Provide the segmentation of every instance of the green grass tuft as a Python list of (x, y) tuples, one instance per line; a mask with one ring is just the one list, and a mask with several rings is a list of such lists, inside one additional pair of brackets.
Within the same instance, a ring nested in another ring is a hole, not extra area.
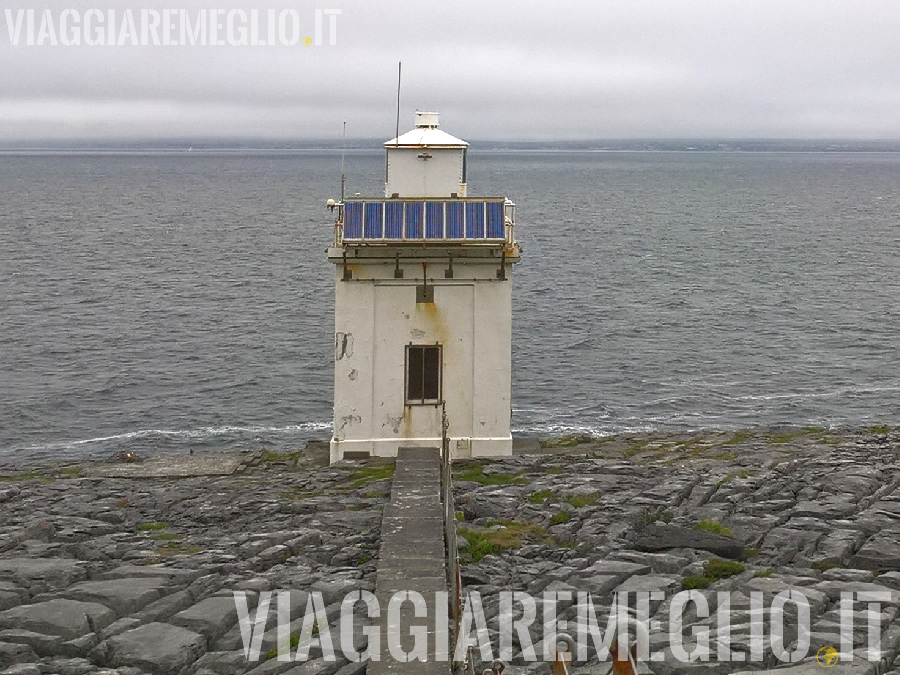
[(354, 468), (350, 477), (351, 484), (350, 485), (351, 489), (357, 489), (371, 482), (393, 478), (395, 464), (387, 462), (383, 462), (370, 466), (358, 467)]
[(489, 521), (488, 525), (502, 525), (501, 529), (483, 531), (464, 528), (459, 528), (458, 533), (469, 543), (464, 548), (472, 557), (473, 563), (477, 563), (487, 555), (497, 555), (506, 550), (518, 548), (522, 545), (523, 538), (540, 539), (546, 536), (544, 528), (539, 525), (529, 522), (510, 520), (502, 520), (498, 521)]
[(203, 547), (188, 545), (178, 540), (174, 541), (170, 541), (156, 548), (154, 552), (159, 556), (165, 557), (179, 555), (193, 555), (204, 551)]
[(533, 504), (542, 504), (548, 500), (552, 501), (556, 499), (556, 494), (553, 490), (545, 489), (533, 493), (529, 496), (528, 501)]
[(800, 430), (794, 431), (771, 432), (766, 439), (769, 444), (786, 444), (804, 435), (804, 432)]
[(597, 504), (600, 498), (599, 493), (584, 494), (576, 494), (567, 496), (563, 499), (566, 503), (576, 508), (581, 508), (587, 506), (593, 506)]
[(13, 475), (0, 476), (0, 482), (13, 482), (23, 480), (28, 480), (44, 478), (45, 476), (43, 473), (32, 471)]
[(728, 577), (738, 574), (745, 571), (745, 566), (741, 563), (719, 559), (711, 559), (704, 564), (703, 572), (703, 576), (690, 576), (682, 579), (682, 590), (702, 589), (706, 588), (716, 581)]
[(569, 522), (571, 518), (570, 514), (566, 512), (559, 512), (552, 516), (549, 522), (550, 526), (562, 524)]
[(466, 540), (467, 544), (463, 549), (471, 555), (473, 563), (477, 563), (485, 557), (489, 555), (498, 555), (505, 549), (501, 545), (497, 543), (490, 537), (488, 533), (465, 529), (461, 529), (457, 532)]
[(628, 441), (626, 449), (624, 451), (624, 455), (629, 458), (637, 455), (644, 451), (646, 446), (651, 442), (647, 439), (632, 439)]
[[(289, 642), (290, 649), (295, 649), (299, 646), (300, 638), (300, 633), (294, 633), (290, 635)], [(278, 657), (278, 648), (272, 648), (266, 653), (265, 658), (267, 661)], [(319, 632), (318, 623), (313, 625), (312, 631), (312, 635), (318, 635)], [(283, 651), (287, 652), (291, 651), (287, 649), (283, 649)]]
[(809, 568), (820, 571), (826, 571), (832, 569), (840, 568), (844, 568), (845, 566), (839, 563), (828, 561), (816, 561), (811, 564)]
[(541, 447), (545, 448), (576, 447), (579, 443), (579, 439), (572, 435), (565, 435), (557, 438), (542, 440), (539, 441)]
[(771, 568), (766, 568), (768, 569), (756, 571), (753, 577), (758, 578), (769, 578), (774, 574), (774, 570)]
[(704, 564), (704, 576), (716, 580), (739, 574), (745, 571), (745, 566), (740, 562), (717, 559), (711, 559)]
[(741, 430), (735, 432), (728, 440), (724, 441), (723, 445), (737, 445), (742, 443), (748, 440), (754, 436), (753, 432), (746, 430)]
[(732, 535), (732, 529), (714, 520), (705, 519), (698, 522), (694, 527), (695, 530), (705, 531), (726, 536)]
[(505, 474), (496, 474), (488, 475), (484, 474), (484, 467), (479, 464), (475, 464), (462, 469), (454, 475), (454, 479), (458, 481), (473, 482), (485, 485), (521, 485), (528, 484), (530, 481), (519, 473), (513, 475)]
[(741, 557), (741, 561), (748, 561), (754, 558), (759, 555), (760, 549), (755, 547), (746, 547), (743, 551)]

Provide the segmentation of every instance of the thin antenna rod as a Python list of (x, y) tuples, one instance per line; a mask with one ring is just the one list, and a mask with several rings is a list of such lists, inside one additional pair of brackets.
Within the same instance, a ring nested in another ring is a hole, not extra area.
[(398, 76), (397, 99), (396, 126), (395, 145), (399, 147), (399, 135), (400, 113), (401, 78), (402, 72), (402, 62), (398, 62)]
[(343, 122), (342, 143), (341, 168), (341, 202), (343, 203), (345, 195), (345, 171), (344, 166), (345, 162), (346, 142), (346, 121)]

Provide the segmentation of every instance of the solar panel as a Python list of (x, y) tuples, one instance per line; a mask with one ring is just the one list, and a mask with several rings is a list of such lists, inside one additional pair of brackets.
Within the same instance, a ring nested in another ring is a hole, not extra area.
[(446, 203), (446, 235), (448, 239), (462, 239), (464, 236), (464, 206), (463, 202), (457, 201), (450, 201)]
[(406, 220), (405, 239), (423, 239), (423, 214), (424, 202), (405, 202), (405, 209)]
[(385, 239), (390, 239), (395, 240), (402, 239), (403, 233), (403, 202), (390, 201), (385, 203)]
[(362, 236), (362, 226), (363, 202), (346, 202), (344, 206), (344, 224), (343, 237), (347, 239), (360, 239)]
[(379, 239), (383, 237), (383, 202), (365, 202), (365, 209), (364, 234), (366, 239)]
[(480, 239), (484, 238), (484, 212), (485, 202), (466, 202), (466, 238), (471, 239)]
[(500, 202), (486, 202), (487, 214), (487, 228), (486, 238), (504, 238), (504, 204)]
[(347, 201), (344, 205), (344, 224), (343, 237), (348, 240), (395, 241), (451, 240), (455, 241), (474, 240), (504, 240), (506, 235), (505, 224), (506, 207), (502, 199), (450, 199), (419, 200), (393, 199), (365, 201)]
[(444, 239), (444, 217), (443, 202), (430, 201), (425, 203), (426, 215), (426, 238), (431, 239)]

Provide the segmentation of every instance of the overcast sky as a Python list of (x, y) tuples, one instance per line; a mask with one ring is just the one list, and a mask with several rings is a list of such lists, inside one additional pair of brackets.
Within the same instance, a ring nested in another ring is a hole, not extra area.
[[(603, 0), (580, 2), (381, 0), (134, 0), (4, 0), (0, 15), (0, 139), (236, 136), (336, 139), (345, 119), (350, 137), (390, 138), (395, 124), (397, 61), (403, 62), (401, 131), (410, 127), (414, 109), (438, 110), (445, 130), (467, 139), (574, 139), (686, 137), (900, 138), (900, 0)], [(316, 8), (338, 9), (336, 45), (328, 46), (328, 18), (324, 23), (324, 45), (248, 47), (240, 46), (25, 46), (24, 25), (19, 46), (12, 46), (5, 9), (50, 9), (54, 20), (65, 9), (118, 9), (171, 8), (194, 14), (202, 8), (296, 9), (302, 34), (313, 35)]]

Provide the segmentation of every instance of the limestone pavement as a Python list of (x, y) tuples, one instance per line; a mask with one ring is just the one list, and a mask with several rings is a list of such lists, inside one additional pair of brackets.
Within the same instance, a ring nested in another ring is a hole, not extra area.
[[(675, 657), (666, 630), (651, 630), (651, 648), (664, 658), (638, 665), (641, 673), (821, 672), (814, 653), (821, 646), (838, 646), (841, 592), (882, 591), (890, 596), (875, 615), (859, 602), (854, 642), (859, 657), (828, 669), (833, 673), (900, 673), (900, 433), (895, 429), (786, 429), (561, 438), (505, 460), (458, 462), (455, 467), (455, 496), (464, 586), (482, 596), (490, 638), (498, 643), (499, 592), (515, 590), (539, 597), (544, 591), (589, 591), (598, 607), (607, 607), (617, 591), (659, 591), (664, 599), (651, 602), (651, 617), (666, 627), (675, 595), (684, 588), (695, 588), (707, 598), (712, 617), (684, 613), (684, 648), (690, 653), (699, 629), (708, 630), (713, 645), (723, 636), (714, 614), (720, 591), (730, 594), (732, 650), (747, 650), (749, 597), (759, 591), (768, 599), (785, 590), (800, 590), (810, 603), (810, 653), (801, 663), (779, 664), (768, 641), (761, 662), (682, 662)], [(269, 611), (258, 662), (247, 660), (232, 592), (245, 590), (250, 613), (264, 591), (290, 590), (290, 647), (295, 647), (311, 591), (321, 591), (329, 624), (336, 629), (341, 601), (350, 590), (375, 591), (382, 522), (404, 523), (403, 504), (389, 505), (393, 465), (372, 461), (324, 467), (324, 448), (314, 445), (292, 454), (247, 453), (224, 474), (189, 475), (87, 464), (0, 470), (0, 672), (75, 675), (110, 673), (300, 673), (320, 675), (363, 673), (367, 666), (342, 656), (327, 662), (314, 647), (305, 661), (279, 661), (274, 601)], [(862, 651), (870, 618), (878, 625), (883, 655), (872, 663)], [(591, 653), (587, 661), (571, 663), (570, 673), (599, 675), (610, 670)], [(549, 673), (549, 664), (512, 660), (506, 673)], [(573, 620), (576, 607), (561, 601), (556, 618)], [(785, 643), (796, 641), (788, 611)], [(539, 640), (543, 606), (531, 637)], [(382, 581), (402, 584), (402, 571)]]

